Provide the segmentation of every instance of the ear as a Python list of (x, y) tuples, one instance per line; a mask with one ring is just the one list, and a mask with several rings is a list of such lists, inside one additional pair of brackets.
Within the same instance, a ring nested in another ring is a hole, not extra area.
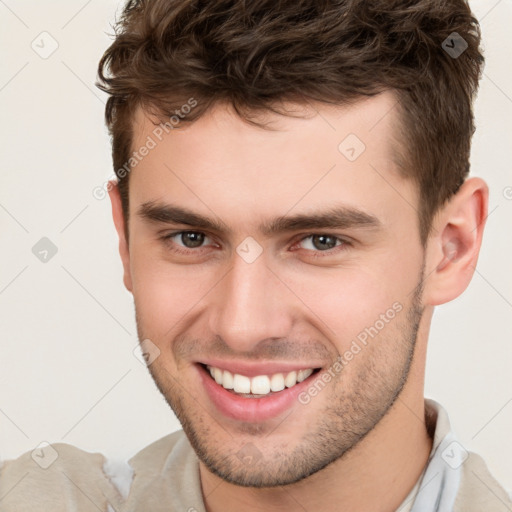
[(116, 181), (109, 181), (109, 195), (112, 207), (112, 214), (115, 226), (119, 239), (119, 251), (123, 265), (124, 273), (123, 279), (124, 284), (128, 291), (132, 292), (132, 284), (130, 266), (130, 259), (128, 242), (126, 238), (125, 224), (126, 220), (123, 212), (121, 198), (118, 186)]
[(448, 302), (459, 296), (468, 286), (474, 273), (481, 245), (488, 207), (488, 188), (485, 182), (479, 178), (470, 178), (463, 183), (459, 190), (440, 211), (435, 217), (426, 250), (426, 270), (429, 274), (425, 282), (423, 298), (425, 303), (434, 306)]

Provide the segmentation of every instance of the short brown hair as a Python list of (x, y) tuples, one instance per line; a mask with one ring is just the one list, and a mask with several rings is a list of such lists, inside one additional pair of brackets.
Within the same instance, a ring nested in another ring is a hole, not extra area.
[(479, 49), (480, 30), (466, 0), (128, 0), (116, 28), (116, 37), (99, 62), (99, 87), (110, 95), (106, 107), (106, 122), (111, 132), (114, 170), (118, 176), (124, 214), (128, 218), (128, 177), (125, 167), (131, 156), (133, 114), (139, 106), (163, 118), (169, 117), (193, 96), (198, 105), (180, 120), (189, 122), (198, 118), (216, 102), (229, 102), (243, 119), (252, 122), (251, 113), (264, 110), (284, 113), (276, 106), (284, 100), (342, 104), (390, 90), (397, 94), (405, 159), (401, 168), (418, 183), (420, 193), (419, 220), (421, 240), (426, 242), (434, 214), (460, 186), (469, 173), (470, 142), (474, 129), (472, 106), (484, 59)]

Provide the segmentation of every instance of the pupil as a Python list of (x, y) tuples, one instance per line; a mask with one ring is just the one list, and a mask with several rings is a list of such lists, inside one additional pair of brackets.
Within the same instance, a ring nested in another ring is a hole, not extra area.
[(204, 240), (204, 234), (200, 233), (192, 232), (186, 232), (182, 234), (182, 241), (185, 246), (189, 248), (193, 248), (201, 246)]

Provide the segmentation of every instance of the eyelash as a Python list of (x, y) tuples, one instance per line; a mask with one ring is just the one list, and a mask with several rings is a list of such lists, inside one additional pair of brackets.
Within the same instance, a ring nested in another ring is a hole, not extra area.
[[(341, 251), (345, 250), (352, 245), (347, 239), (333, 235), (329, 233), (324, 233), (321, 232), (317, 233), (311, 233), (301, 237), (294, 245), (314, 236), (322, 236), (322, 235), (334, 238), (341, 243), (330, 249), (323, 251), (306, 249), (306, 251), (311, 252), (311, 256), (314, 258), (319, 258), (324, 257), (323, 254), (330, 255), (336, 254)], [(204, 248), (203, 246), (193, 249), (182, 248), (181, 246), (172, 243), (172, 238), (185, 233), (203, 234), (207, 237), (209, 236), (205, 233), (200, 231), (188, 230), (183, 230), (165, 234), (160, 238), (169, 245), (171, 245), (171, 250), (177, 254), (188, 255), (194, 252), (198, 252), (199, 250)]]

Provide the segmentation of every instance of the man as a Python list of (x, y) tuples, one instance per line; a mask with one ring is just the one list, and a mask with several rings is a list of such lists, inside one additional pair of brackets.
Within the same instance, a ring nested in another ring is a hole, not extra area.
[(59, 461), (45, 472), (32, 470), (28, 454), (2, 467), (0, 491), (20, 487), (0, 501), (0, 510), (70, 509), (84, 510), (219, 511), (496, 511), (510, 510), (512, 503), (479, 456), (466, 451), (451, 432), (445, 410), (423, 396), (427, 340), (434, 307), (458, 297), (470, 282), (477, 260), (487, 213), (488, 189), (480, 178), (468, 178), (470, 142), (473, 128), (472, 104), (482, 67), (479, 27), (464, 0), (406, 2), (402, 0), (211, 2), (149, 0), (127, 2), (114, 42), (99, 64), (100, 87), (110, 94), (105, 116), (112, 135), (114, 167), (119, 181), (108, 186), (127, 288), (134, 296), (140, 342), (155, 383), (183, 425), (183, 430), (162, 438), (135, 455), (126, 467), (110, 467), (101, 456), (58, 443)]

